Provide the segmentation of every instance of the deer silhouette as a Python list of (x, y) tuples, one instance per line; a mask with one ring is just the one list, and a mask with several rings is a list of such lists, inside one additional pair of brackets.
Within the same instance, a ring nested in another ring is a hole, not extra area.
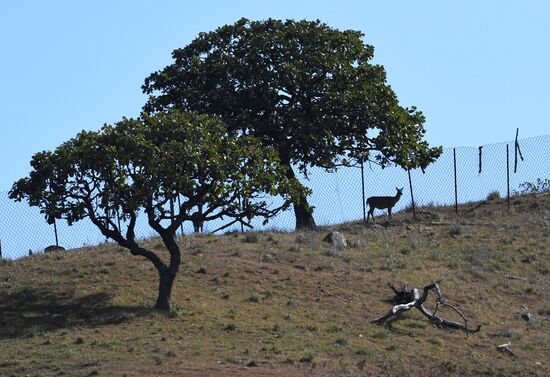
[(197, 233), (201, 233), (203, 232), (204, 218), (202, 212), (202, 205), (199, 205), (198, 208), (197, 212), (194, 212), (191, 216), (191, 220), (193, 224), (194, 232)]
[(369, 217), (372, 217), (374, 223), (375, 222), (374, 215), (374, 209), (388, 209), (388, 218), (392, 219), (391, 218), (391, 211), (402, 195), (403, 188), (400, 189), (396, 187), (397, 192), (395, 196), (372, 196), (367, 199), (367, 203), (369, 206), (369, 210), (367, 216), (367, 224), (369, 221)]

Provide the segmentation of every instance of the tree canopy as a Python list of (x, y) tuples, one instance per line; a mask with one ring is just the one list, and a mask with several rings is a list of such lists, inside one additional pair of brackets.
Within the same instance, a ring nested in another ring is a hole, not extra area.
[(298, 165), (304, 173), (309, 165), (332, 169), (346, 158), (351, 162), (360, 158), (368, 159), (370, 151), (377, 151), (378, 162), (393, 162), (411, 168), (427, 165), (439, 155), (439, 148), (431, 148), (422, 140), (424, 117), (415, 107), (405, 108), (400, 106), (397, 97), (386, 81), (386, 73), (382, 65), (371, 64), (375, 48), (363, 42), (361, 32), (350, 30), (340, 31), (318, 21), (269, 20), (255, 22), (243, 18), (232, 25), (226, 25), (208, 33), (201, 33), (188, 45), (173, 52), (174, 63), (146, 78), (143, 89), (150, 96), (145, 108), (152, 111), (175, 107), (221, 116), (231, 129), (254, 135), (278, 150), (283, 161)]
[[(124, 119), (114, 125), (106, 125), (98, 132), (83, 131), (53, 151), (43, 151), (34, 155), (31, 162), (32, 170), (28, 176), (16, 182), (10, 192), (10, 198), (17, 200), (27, 199), (30, 205), (39, 207), (49, 223), (62, 217), (70, 224), (88, 217), (103, 234), (129, 250), (132, 254), (148, 258), (160, 272), (159, 295), (155, 306), (160, 309), (169, 309), (171, 287), (181, 261), (181, 254), (174, 235), (183, 222), (196, 218), (198, 205), (205, 208), (199, 212), (200, 220), (207, 221), (225, 217), (247, 224), (251, 217), (258, 216), (268, 219), (289, 206), (291, 195), (301, 191), (296, 182), (286, 177), (286, 172), (274, 150), (264, 146), (254, 137), (237, 137), (228, 134), (220, 118), (173, 110), (152, 115), (145, 113), (138, 119)], [(148, 224), (159, 234), (170, 254), (170, 259), (167, 263), (153, 251), (140, 246), (135, 233), (137, 216), (146, 216)], [(282, 205), (271, 207), (264, 197), (283, 193)]]
[[(363, 42), (363, 35), (360, 31), (334, 29), (319, 21), (284, 21), (269, 19), (265, 21), (250, 21), (244, 18), (231, 25), (225, 25), (212, 32), (202, 33), (188, 45), (173, 51), (174, 63), (146, 78), (142, 89), (150, 97), (144, 109), (154, 112), (173, 107), (221, 116), (232, 132), (256, 136), (265, 144), (275, 148), (292, 177), (292, 166), (296, 165), (307, 177), (308, 167), (315, 166), (330, 169), (369, 160), (385, 165), (395, 163), (406, 168), (425, 167), (441, 154), (441, 148), (430, 148), (423, 139), (425, 118), (415, 107), (405, 108), (400, 106), (396, 95), (386, 81), (386, 73), (382, 65), (371, 64), (375, 48)], [(295, 205), (308, 206), (304, 198), (295, 199)]]

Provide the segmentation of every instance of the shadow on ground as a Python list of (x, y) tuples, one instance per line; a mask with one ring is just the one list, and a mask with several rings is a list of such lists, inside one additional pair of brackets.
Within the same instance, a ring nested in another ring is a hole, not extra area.
[(64, 293), (56, 292), (47, 288), (40, 288), (30, 289), (26, 288), (15, 292), (0, 292), (0, 339), (13, 338), (32, 336), (39, 332), (69, 328), (77, 326), (84, 327), (94, 327), (125, 322), (137, 317), (151, 314), (154, 309), (147, 308), (124, 306), (112, 306), (112, 295), (107, 293), (98, 293), (76, 298), (73, 293)]

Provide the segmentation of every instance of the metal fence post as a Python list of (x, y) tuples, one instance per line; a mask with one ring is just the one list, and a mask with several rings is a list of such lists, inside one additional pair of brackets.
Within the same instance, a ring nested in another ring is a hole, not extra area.
[(115, 213), (117, 218), (117, 221), (119, 232), (122, 232), (120, 220), (120, 214), (118, 208), (117, 209)]
[(170, 209), (170, 213), (171, 217), (170, 224), (171, 226), (174, 222), (174, 218), (175, 212), (174, 203), (174, 199), (172, 198), (170, 198), (169, 203)]
[(365, 194), (365, 190), (364, 171), (364, 165), (363, 160), (362, 158), (360, 163), (361, 167), (361, 171), (362, 191), (362, 201), (363, 215), (364, 223), (366, 223), (366, 209)]
[[(181, 211), (181, 201), (179, 193), (177, 196), (178, 206), (179, 210), (177, 211)], [(181, 236), (184, 236), (183, 222), (180, 226)]]
[(453, 153), (454, 173), (454, 184), (455, 204), (455, 214), (458, 214), (458, 207), (457, 188), (457, 178), (456, 159), (456, 148), (453, 148)]
[(507, 202), (508, 210), (510, 207), (510, 188), (509, 169), (509, 146), (510, 145), (506, 144), (506, 169), (507, 189)]
[(408, 172), (408, 176), (409, 184), (411, 195), (411, 199), (413, 214), (413, 219), (416, 219), (416, 215), (414, 198), (412, 182), (410, 170), (410, 168), (406, 171)]
[[(241, 199), (240, 193), (238, 196), (239, 209), (240, 207), (241, 213), (243, 210), (244, 203)], [(240, 223), (241, 233), (244, 233), (244, 226), (242, 222), (242, 217)]]
[(53, 222), (55, 238), (55, 245), (58, 246), (59, 246), (58, 238), (58, 234), (56, 222), (56, 220), (54, 217)]

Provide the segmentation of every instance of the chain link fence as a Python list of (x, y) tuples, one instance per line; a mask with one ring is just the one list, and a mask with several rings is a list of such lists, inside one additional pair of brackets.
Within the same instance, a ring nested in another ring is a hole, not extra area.
[[(476, 147), (445, 148), (441, 157), (424, 171), (417, 169), (409, 172), (395, 166), (382, 169), (379, 165), (364, 163), (362, 175), (361, 168), (342, 168), (332, 174), (318, 168), (312, 169), (307, 180), (301, 181), (314, 191), (308, 200), (314, 208), (314, 217), (317, 225), (330, 225), (364, 219), (364, 199), (370, 196), (395, 195), (396, 187), (404, 187), (403, 196), (394, 208), (394, 212), (408, 208), (435, 205), (452, 205), (486, 199), (489, 194), (498, 192), (499, 196), (505, 198), (525, 189), (524, 182), (536, 183), (538, 179), (548, 183), (550, 176), (550, 135), (533, 138), (492, 144)], [(99, 244), (107, 240), (88, 219), (69, 226), (63, 221), (57, 221), (55, 225), (48, 225), (38, 209), (29, 207), (25, 202), (18, 203), (8, 199), (8, 191), (0, 192), (0, 257), (14, 259), (33, 253), (42, 252), (48, 246), (57, 244), (68, 249)], [(254, 230), (276, 230), (289, 231), (295, 227), (294, 211), (289, 210), (272, 219), (267, 225), (262, 225), (261, 220), (253, 221)], [(141, 238), (157, 236), (148, 225), (144, 216), (140, 216), (136, 228), (136, 235)], [(204, 231), (212, 231), (224, 224), (220, 221), (204, 224)], [(181, 234), (190, 234), (193, 228), (191, 223), (186, 223), (181, 230)], [(224, 231), (241, 231), (239, 225)], [(279, 198), (273, 198), (273, 204), (277, 204)], [(376, 210), (375, 215), (383, 213)]]

